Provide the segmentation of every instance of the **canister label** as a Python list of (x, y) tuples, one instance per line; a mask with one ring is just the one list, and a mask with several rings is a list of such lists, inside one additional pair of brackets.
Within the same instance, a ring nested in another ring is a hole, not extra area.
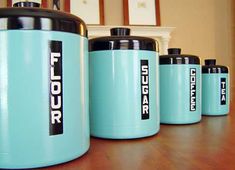
[(226, 78), (221, 78), (221, 81), (220, 88), (221, 86), (220, 91), (221, 101), (221, 105), (226, 105)]
[(144, 121), (144, 119), (149, 119), (149, 67), (148, 60), (141, 60), (141, 90), (141, 117)]
[(49, 67), (50, 79), (50, 92), (49, 99), (50, 103), (49, 108), (50, 116), (49, 114), (50, 119), (49, 130), (50, 135), (56, 135), (63, 134), (63, 97), (62, 70), (62, 41), (50, 41), (50, 54), (49, 59), (50, 59), (49, 63), (50, 63)]
[(196, 68), (190, 68), (190, 111), (196, 111)]

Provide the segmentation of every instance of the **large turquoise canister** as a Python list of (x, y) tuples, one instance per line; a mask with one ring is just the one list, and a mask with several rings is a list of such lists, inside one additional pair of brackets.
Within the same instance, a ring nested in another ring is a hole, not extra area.
[(111, 36), (96, 38), (89, 41), (89, 63), (90, 85), (90, 121), (91, 135), (97, 137), (115, 139), (124, 139), (139, 138), (154, 135), (159, 131), (160, 125), (159, 115), (158, 64), (158, 52), (155, 40), (149, 38), (133, 36), (130, 36), (130, 29), (124, 28), (113, 28), (111, 31)]
[(201, 119), (201, 73), (200, 60), (198, 56), (192, 55), (181, 55), (181, 49), (176, 48), (168, 49), (168, 55), (164, 55), (160, 56), (160, 122), (167, 124), (189, 124), (199, 122)]
[(229, 80), (229, 71), (228, 67), (220, 65), (216, 65), (216, 60), (214, 59), (207, 59), (204, 66), (202, 66), (202, 114), (205, 115), (217, 116), (222, 115), (227, 115), (229, 111), (230, 100), (230, 96), (229, 89), (230, 91)]
[(61, 163), (72, 160), (82, 155), (88, 150), (89, 146), (90, 135), (89, 131), (88, 102), (89, 91), (88, 78), (88, 46), (87, 31), (85, 23), (78, 18), (72, 15), (56, 11), (36, 8), (1, 8), (0, 11), (0, 169), (3, 168), (11, 169), (43, 167)]

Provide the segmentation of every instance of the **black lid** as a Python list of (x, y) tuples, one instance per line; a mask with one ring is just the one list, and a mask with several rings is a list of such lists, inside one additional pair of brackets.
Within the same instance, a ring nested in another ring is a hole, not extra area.
[(111, 36), (130, 36), (130, 29), (128, 28), (114, 28), (110, 29)]
[(160, 63), (161, 65), (170, 64), (199, 64), (200, 66), (200, 60), (198, 56), (185, 54), (181, 54), (181, 49), (179, 48), (169, 48), (168, 51), (168, 55), (161, 55), (160, 58)]
[(216, 65), (216, 59), (206, 59), (205, 61), (205, 65), (208, 65), (206, 66), (212, 65), (212, 66)]
[(206, 65), (202, 66), (202, 73), (210, 73), (208, 74), (213, 73), (228, 73), (228, 67), (220, 65), (216, 65), (216, 59), (207, 59), (205, 60), (205, 64)]
[[(73, 33), (78, 34), (82, 36), (87, 37), (87, 29), (85, 23), (79, 18), (73, 15), (55, 10), (44, 9), (40, 8), (18, 7), (14, 7), (12, 8), (0, 8), (0, 31), (3, 30), (38, 30), (55, 31), (59, 31)], [(36, 4), (34, 3), (26, 4), (28, 3), (18, 3), (14, 5), (20, 6), (23, 5), (36, 6)]]
[(168, 48), (168, 54), (170, 54), (173, 55), (171, 54), (180, 55), (181, 53), (181, 49), (179, 48)]
[(13, 6), (14, 7), (40, 7), (40, 3), (32, 2), (16, 2), (18, 3), (14, 3)]
[(139, 50), (156, 51), (156, 42), (154, 39), (150, 38), (135, 36), (130, 36), (130, 29), (128, 28), (113, 28), (110, 30), (111, 36), (102, 37), (96, 38), (89, 40), (89, 51), (93, 51), (110, 50)]

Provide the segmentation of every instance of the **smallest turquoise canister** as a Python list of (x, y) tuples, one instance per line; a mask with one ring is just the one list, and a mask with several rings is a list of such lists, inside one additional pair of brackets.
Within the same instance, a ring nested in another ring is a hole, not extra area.
[(205, 66), (202, 66), (202, 114), (205, 115), (217, 116), (222, 115), (227, 115), (229, 111), (229, 103), (230, 99), (229, 92), (229, 71), (228, 67), (220, 65), (216, 65), (216, 60), (214, 59), (208, 59), (206, 60), (205, 61)]

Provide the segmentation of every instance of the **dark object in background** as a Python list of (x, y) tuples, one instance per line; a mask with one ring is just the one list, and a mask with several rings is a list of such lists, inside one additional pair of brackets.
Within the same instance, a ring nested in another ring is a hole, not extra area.
[(54, 10), (60, 10), (61, 9), (60, 4), (60, 0), (53, 0), (53, 4), (52, 5)]
[(52, 9), (54, 10), (58, 10), (66, 12), (69, 12), (70, 6), (70, 0), (42, 0), (42, 5), (40, 5), (44, 8)]

